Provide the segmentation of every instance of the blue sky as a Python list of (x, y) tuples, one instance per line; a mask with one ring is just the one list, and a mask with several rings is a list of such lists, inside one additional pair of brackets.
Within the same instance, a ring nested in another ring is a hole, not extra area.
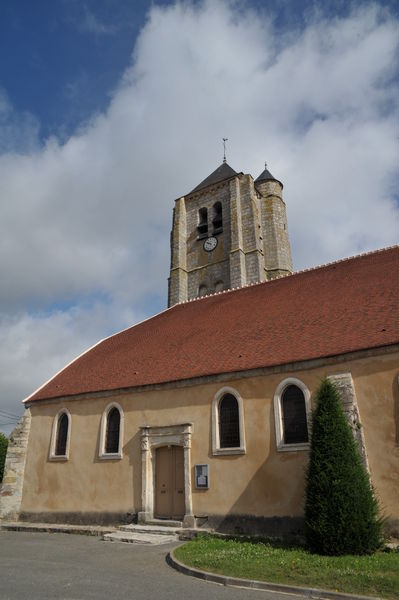
[[(399, 124), (399, 6), (397, 2), (228, 1), (220, 0), (175, 2), (46, 0), (5, 0), (0, 4), (0, 201), (0, 275), (0, 409), (16, 415), (22, 412), (21, 400), (74, 357), (101, 338), (162, 310), (166, 306), (169, 259), (169, 235), (174, 200), (205, 178), (223, 160), (221, 137), (228, 137), (228, 161), (234, 169), (259, 175), (266, 159), (271, 172), (283, 182), (295, 269), (305, 268), (398, 242)], [(8, 432), (13, 423), (0, 420), (0, 428)]]
[[(17, 111), (27, 111), (38, 119), (41, 141), (54, 134), (65, 140), (77, 126), (97, 112), (105, 110), (121, 75), (130, 63), (135, 40), (144, 24), (151, 6), (156, 3), (143, 0), (51, 0), (4, 0), (0, 7), (0, 55), (8, 58), (0, 62), (0, 78), (1, 86)], [(280, 0), (266, 1), (259, 0), (251, 2), (241, 2), (241, 10), (256, 9), (262, 14), (272, 18), (277, 28), (284, 34), (289, 30), (302, 29), (318, 10), (329, 19), (349, 14), (351, 6), (368, 3), (351, 3), (346, 0), (316, 2), (307, 0)], [(388, 8), (394, 14), (399, 12), (399, 3), (394, 0), (378, 3)], [(159, 0), (156, 5), (170, 5), (174, 2)]]

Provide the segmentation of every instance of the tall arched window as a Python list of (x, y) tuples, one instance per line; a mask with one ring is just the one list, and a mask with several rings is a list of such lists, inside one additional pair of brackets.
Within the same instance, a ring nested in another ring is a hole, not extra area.
[(221, 454), (245, 454), (245, 440), (244, 421), (243, 402), (241, 396), (232, 388), (226, 387), (219, 390), (214, 397), (212, 405), (212, 450), (214, 455)]
[(300, 380), (293, 378), (289, 378), (280, 383), (276, 391), (274, 398), (274, 404), (277, 448), (284, 451), (307, 449), (309, 446), (309, 437), (308, 424), (310, 413), (310, 394), (308, 389)]
[(307, 420), (304, 395), (301, 389), (295, 385), (289, 385), (283, 392), (281, 401), (282, 403), (282, 411), (284, 444), (308, 443), (308, 435)]
[(65, 408), (60, 410), (53, 421), (52, 433), (50, 447), (50, 460), (67, 460), (69, 457), (70, 433), (71, 425), (71, 419), (69, 411)]
[(119, 411), (115, 406), (108, 412), (106, 433), (105, 453), (117, 453), (119, 448), (120, 426), (120, 415)]
[(100, 458), (122, 458), (123, 419), (123, 412), (121, 407), (116, 403), (111, 403), (106, 409), (103, 414), (101, 424), (100, 447)]
[(58, 418), (57, 431), (55, 453), (56, 456), (65, 456), (66, 452), (68, 432), (69, 422), (68, 417), (66, 413), (62, 413)]
[(222, 205), (221, 202), (216, 202), (213, 207), (213, 214), (214, 214), (212, 222), (213, 226), (213, 234), (217, 234), (222, 233), (223, 229)]
[(239, 413), (237, 399), (231, 394), (226, 394), (221, 399), (219, 403), (219, 432), (220, 448), (232, 448), (240, 446), (239, 417)]
[(197, 229), (198, 237), (199, 239), (204, 238), (208, 236), (208, 213), (207, 208), (201, 208), (199, 209), (198, 218), (198, 224)]

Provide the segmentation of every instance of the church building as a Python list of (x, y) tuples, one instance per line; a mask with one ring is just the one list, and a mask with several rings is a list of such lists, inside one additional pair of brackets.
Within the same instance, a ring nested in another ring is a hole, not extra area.
[(365, 467), (369, 473), (391, 533), (399, 533), (399, 245), (294, 273), (293, 269), (282, 183), (266, 169), (256, 178), (233, 170), (225, 161), (189, 193), (176, 200), (173, 213), (168, 308), (149, 319), (101, 341), (73, 361), (25, 400), (25, 413), (12, 434), (0, 496), (0, 518), (42, 522), (117, 524), (136, 521), (149, 524), (159, 519), (182, 522), (184, 527), (212, 527), (222, 531), (274, 535), (299, 534), (303, 529), (305, 475), (308, 459), (315, 391), (324, 377), (329, 377), (340, 389), (344, 409)]

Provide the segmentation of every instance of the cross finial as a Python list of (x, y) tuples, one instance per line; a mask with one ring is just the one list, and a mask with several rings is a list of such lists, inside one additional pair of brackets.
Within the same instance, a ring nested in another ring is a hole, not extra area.
[(223, 142), (224, 150), (224, 154), (223, 163), (226, 163), (226, 143), (228, 140), (228, 138), (222, 138)]
[(267, 168), (267, 163), (265, 160), (265, 171)]

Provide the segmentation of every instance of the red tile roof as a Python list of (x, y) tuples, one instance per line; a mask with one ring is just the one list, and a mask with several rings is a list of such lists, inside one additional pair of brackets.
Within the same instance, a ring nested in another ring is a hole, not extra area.
[(221, 373), (228, 373), (338, 355), (357, 350), (380, 347), (399, 343), (399, 245), (298, 273), (272, 281), (225, 292), (177, 305), (139, 324), (105, 339), (71, 363), (27, 400), (31, 401), (86, 393), (162, 383)]

